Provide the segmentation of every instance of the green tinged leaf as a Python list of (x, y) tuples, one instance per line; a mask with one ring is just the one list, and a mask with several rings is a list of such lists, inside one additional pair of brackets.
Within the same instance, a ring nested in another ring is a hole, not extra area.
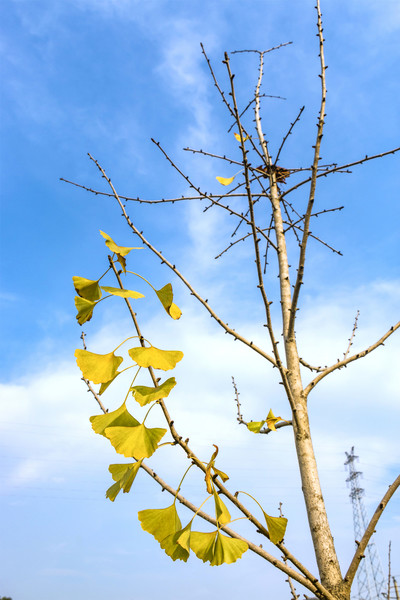
[(77, 276), (73, 276), (72, 279), (73, 279), (74, 287), (78, 295), (81, 297), (94, 302), (100, 300), (102, 293), (99, 285), (97, 280), (91, 280)]
[(130, 356), (139, 366), (147, 368), (150, 366), (156, 369), (160, 369), (166, 371), (174, 368), (179, 361), (183, 358), (183, 353), (180, 351), (171, 351), (161, 350), (152, 346), (148, 348), (138, 347), (127, 350)]
[(225, 473), (218, 469), (213, 466), (212, 469), (215, 472), (213, 473), (217, 475), (223, 480), (221, 481), (226, 482), (229, 478), (229, 476)]
[(243, 541), (223, 535), (217, 530), (210, 533), (196, 532), (192, 532), (190, 538), (190, 547), (195, 552), (196, 556), (205, 562), (210, 562), (210, 566), (218, 566), (224, 563), (231, 564), (241, 557), (244, 552), (248, 549), (247, 543)]
[(138, 516), (140, 522), (143, 530), (153, 535), (158, 542), (160, 543), (168, 536), (181, 530), (181, 523), (174, 503), (170, 506), (163, 509), (150, 509), (139, 511)]
[(97, 303), (86, 299), (79, 296), (75, 296), (75, 305), (78, 312), (76, 318), (79, 324), (82, 325), (86, 322), (90, 321), (92, 317), (93, 311)]
[(95, 433), (105, 436), (104, 430), (107, 428), (119, 426), (132, 427), (138, 426), (139, 423), (128, 411), (124, 402), (123, 405), (114, 411), (107, 413), (90, 417), (90, 422), (92, 423), (92, 427)]
[(131, 426), (113, 426), (105, 429), (104, 433), (118, 453), (122, 454), (126, 457), (133, 457), (137, 460), (150, 457), (156, 450), (159, 442), (165, 434), (167, 430), (162, 428), (148, 428), (142, 424)]
[(272, 543), (276, 544), (282, 541), (284, 537), (287, 525), (288, 520), (283, 517), (272, 517), (268, 515), (263, 511), (271, 541)]
[(105, 286), (101, 286), (101, 289), (108, 293), (112, 295), (117, 296), (124, 298), (132, 298), (136, 299), (145, 297), (144, 295), (140, 293), (135, 291)]
[(248, 429), (254, 433), (259, 433), (261, 429), (264, 425), (266, 421), (264, 420), (265, 421), (255, 422), (249, 422), (247, 425)]
[(169, 283), (159, 290), (155, 290), (158, 297), (164, 308), (169, 315), (175, 320), (179, 319), (182, 313), (177, 305), (173, 303), (173, 296), (172, 285)]
[(160, 544), (161, 548), (165, 551), (167, 555), (171, 557), (174, 561), (178, 559), (187, 562), (190, 554), (190, 547), (186, 547), (180, 543), (180, 541), (182, 534), (187, 535), (185, 530), (189, 529), (189, 538), (190, 536), (190, 532), (191, 522), (182, 530), (180, 530), (175, 533), (171, 534), (162, 540)]
[(142, 461), (138, 461), (138, 462), (126, 464), (113, 464), (109, 466), (109, 470), (115, 483), (106, 491), (106, 497), (110, 499), (113, 503), (118, 494), (122, 489), (124, 493), (128, 493), (139, 470)]
[(76, 361), (83, 374), (84, 378), (96, 383), (105, 383), (111, 380), (116, 375), (118, 367), (122, 363), (123, 358), (119, 356), (115, 356), (113, 352), (103, 355), (90, 352), (85, 350), (77, 349), (75, 352)]
[(223, 502), (219, 495), (214, 489), (213, 493), (215, 504), (215, 508), (216, 518), (218, 522), (222, 525), (231, 522), (231, 516), (226, 506)]
[(177, 538), (177, 542), (182, 548), (186, 550), (189, 555), (190, 551), (190, 543), (191, 531), (192, 521), (190, 521), (183, 530), (179, 531), (179, 535)]
[(149, 403), (160, 399), (168, 397), (169, 393), (176, 384), (176, 380), (172, 377), (167, 380), (157, 387), (135, 386), (131, 388), (132, 394), (136, 401), (142, 406), (144, 406)]

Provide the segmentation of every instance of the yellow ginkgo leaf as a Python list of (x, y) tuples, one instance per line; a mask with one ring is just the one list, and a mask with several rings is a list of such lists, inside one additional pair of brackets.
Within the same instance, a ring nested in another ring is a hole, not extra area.
[(101, 286), (101, 289), (105, 291), (107, 293), (124, 298), (132, 298), (136, 299), (145, 297), (144, 295), (140, 293), (135, 291), (105, 286)]
[(105, 428), (104, 434), (110, 441), (112, 445), (118, 453), (122, 454), (126, 457), (133, 457), (137, 460), (150, 457), (156, 450), (159, 442), (168, 430), (161, 428), (148, 428), (142, 424), (131, 426), (115, 426)]
[(230, 513), (217, 492), (214, 490), (213, 494), (215, 503), (215, 510), (217, 521), (222, 525), (230, 522), (231, 518)]
[(100, 287), (97, 280), (91, 280), (77, 276), (73, 276), (72, 279), (73, 279), (74, 287), (78, 295), (81, 297), (94, 302), (100, 299), (102, 295)]
[(182, 529), (181, 523), (174, 503), (170, 506), (163, 509), (148, 509), (139, 511), (138, 516), (142, 529), (147, 532), (153, 535), (160, 544), (169, 535), (174, 534)]
[(261, 429), (264, 425), (266, 421), (254, 422), (252, 421), (247, 424), (247, 428), (254, 433), (259, 433)]
[(282, 421), (283, 419), (280, 417), (275, 417), (271, 409), (268, 414), (266, 421), (267, 425), (272, 431), (276, 431), (275, 425), (278, 421)]
[(90, 352), (85, 350), (77, 349), (75, 355), (77, 363), (82, 372), (84, 378), (96, 383), (105, 383), (112, 379), (116, 374), (118, 368), (124, 359), (119, 356), (115, 356), (113, 352), (103, 355)]
[(217, 531), (209, 533), (197, 532), (192, 532), (190, 538), (190, 546), (196, 556), (205, 562), (210, 562), (210, 566), (218, 566), (224, 563), (230, 564), (241, 558), (242, 554), (248, 550), (248, 544), (244, 541), (226, 536)]
[(217, 176), (216, 178), (219, 183), (225, 186), (227, 186), (231, 184), (235, 178), (235, 176), (234, 176), (230, 178), (226, 178)]
[[(240, 134), (236, 133), (234, 133), (234, 135), (236, 139), (236, 140), (240, 142)], [(247, 137), (243, 137), (243, 142), (248, 140), (249, 138), (249, 136), (245, 136)]]
[(112, 239), (109, 235), (105, 233), (100, 230), (100, 234), (105, 238), (107, 247), (114, 253), (117, 254), (117, 258), (123, 269), (126, 273), (126, 262), (125, 257), (132, 249), (139, 250), (144, 249), (140, 247), (128, 247), (118, 246)]
[(180, 540), (184, 540), (189, 535), (190, 540), (190, 534), (191, 522), (183, 529), (171, 534), (162, 540), (160, 543), (161, 548), (165, 551), (167, 555), (171, 557), (174, 561), (178, 559), (187, 562), (190, 554), (190, 547), (188, 544), (180, 543)]
[(161, 350), (153, 346), (149, 347), (149, 348), (137, 347), (128, 350), (129, 355), (136, 364), (142, 367), (148, 368), (150, 366), (156, 369), (160, 369), (165, 371), (173, 369), (176, 365), (183, 357), (183, 353), (180, 351), (173, 351)]
[(136, 401), (142, 406), (143, 406), (159, 399), (168, 397), (169, 393), (176, 384), (176, 380), (172, 377), (167, 380), (157, 387), (135, 386), (131, 388), (132, 393)]
[(78, 312), (76, 318), (79, 324), (82, 325), (86, 322), (90, 321), (92, 317), (94, 308), (96, 306), (97, 302), (92, 301), (79, 296), (75, 296), (75, 305)]
[(266, 522), (269, 535), (272, 543), (277, 544), (283, 540), (285, 533), (288, 520), (283, 517), (272, 517), (268, 515), (263, 511)]
[(100, 234), (105, 238), (107, 247), (113, 252), (122, 256), (126, 256), (131, 250), (136, 249), (142, 249), (144, 248), (134, 247), (125, 247), (117, 245), (108, 234), (100, 230)]
[(129, 412), (126, 408), (125, 401), (119, 408), (114, 411), (107, 413), (90, 417), (90, 422), (92, 423), (92, 427), (95, 433), (105, 436), (104, 429), (116, 426), (134, 427), (139, 425), (139, 423)]
[(98, 394), (99, 396), (103, 394), (106, 390), (121, 372), (119, 372), (117, 371), (113, 377), (113, 378), (106, 382), (103, 382), (100, 387)]
[(106, 491), (106, 497), (110, 499), (113, 503), (121, 488), (125, 494), (129, 492), (140, 467), (142, 461), (138, 461), (138, 462), (126, 464), (113, 464), (109, 466), (109, 470), (115, 483)]
[(215, 458), (217, 457), (219, 450), (218, 445), (217, 447), (214, 443), (213, 445), (216, 449), (213, 453), (209, 462), (206, 467), (205, 478), (206, 485), (208, 493), (211, 494), (213, 493), (213, 487), (211, 483), (211, 471), (212, 467), (214, 467)]
[(229, 478), (229, 476), (225, 473), (218, 469), (213, 466), (212, 469), (214, 473), (215, 474), (219, 476), (223, 481), (224, 482), (226, 482)]
[(159, 290), (155, 290), (158, 297), (164, 308), (169, 315), (175, 320), (179, 319), (182, 313), (177, 305), (173, 303), (173, 294), (172, 285), (169, 283)]

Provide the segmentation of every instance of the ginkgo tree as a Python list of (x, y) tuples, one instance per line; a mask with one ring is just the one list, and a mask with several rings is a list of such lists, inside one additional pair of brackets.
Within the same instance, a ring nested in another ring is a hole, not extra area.
[[(120, 492), (129, 493), (141, 469), (172, 497), (163, 509), (140, 509), (138, 516), (143, 530), (151, 534), (170, 558), (186, 562), (191, 554), (212, 566), (234, 563), (250, 550), (287, 575), (293, 599), (298, 597), (294, 586), (299, 583), (316, 597), (327, 600), (349, 600), (352, 584), (370, 538), (385, 507), (400, 484), (400, 475), (390, 486), (378, 506), (345, 572), (341, 571), (324, 503), (313, 445), (308, 413), (308, 396), (326, 376), (373, 352), (400, 327), (400, 322), (392, 326), (367, 348), (355, 354), (351, 353), (353, 334), (343, 359), (324, 367), (311, 365), (299, 355), (295, 325), (304, 276), (309, 239), (313, 238), (334, 252), (339, 252), (310, 232), (312, 218), (343, 208), (324, 209), (316, 203), (316, 189), (320, 178), (339, 172), (348, 172), (350, 167), (397, 152), (399, 148), (344, 164), (320, 165), (320, 153), (325, 121), (326, 95), (326, 72), (323, 31), (320, 4), (317, 0), (317, 35), (319, 46), (321, 94), (316, 137), (310, 166), (288, 169), (278, 164), (281, 153), (302, 113), (302, 107), (274, 154), (261, 126), (261, 90), (265, 55), (283, 45), (259, 53), (259, 69), (254, 95), (244, 109), (239, 107), (230, 57), (226, 52), (224, 59), (228, 83), (228, 93), (221, 87), (203, 47), (203, 53), (213, 81), (237, 131), (231, 132), (233, 152), (239, 150), (239, 159), (192, 149), (185, 149), (225, 162), (227, 168), (216, 170), (217, 191), (207, 194), (181, 170), (159, 143), (154, 143), (197, 195), (189, 198), (208, 202), (208, 206), (227, 212), (244, 232), (236, 241), (248, 240), (252, 245), (258, 290), (265, 317), (269, 340), (267, 349), (258, 346), (227, 324), (178, 269), (143, 233), (127, 212), (127, 201), (158, 203), (119, 195), (104, 169), (95, 158), (88, 154), (110, 188), (105, 192), (70, 182), (91, 192), (114, 198), (130, 230), (140, 241), (140, 247), (121, 245), (101, 230), (108, 252), (104, 273), (95, 279), (73, 276), (78, 324), (83, 325), (92, 319), (101, 301), (114, 297), (125, 303), (132, 322), (132, 334), (104, 355), (89, 351), (82, 333), (83, 346), (74, 353), (83, 378), (103, 412), (90, 418), (93, 431), (107, 440), (119, 455), (130, 461), (111, 464), (109, 470), (113, 482), (105, 494), (113, 503)], [(176, 426), (167, 406), (174, 395), (176, 377), (160, 378), (159, 373), (172, 371), (184, 355), (179, 349), (160, 349), (144, 337), (137, 315), (141, 303), (147, 301), (143, 294), (132, 289), (138, 277), (148, 285), (150, 293), (155, 294), (168, 317), (176, 321), (182, 316), (175, 302), (170, 281), (159, 290), (142, 275), (127, 269), (133, 252), (139, 264), (141, 248), (148, 248), (182, 283), (225, 332), (267, 361), (278, 373), (288, 404), (289, 419), (274, 415), (274, 406), (265, 406), (265, 419), (246, 422), (241, 414), (238, 389), (233, 379), (239, 423), (247, 427), (250, 444), (253, 435), (268, 434), (279, 435), (280, 428), (291, 427), (318, 573), (314, 573), (283, 544), (288, 520), (245, 491), (235, 492), (230, 489), (229, 477), (218, 460), (218, 440), (208, 456), (200, 456)], [(151, 458), (163, 445), (172, 445), (187, 458), (188, 464), (176, 488), (152, 470)], [(278, 297), (281, 308), (281, 325), (278, 333), (271, 311), (273, 289), (269, 289), (266, 280), (267, 264), (270, 270), (273, 254), (279, 278)], [(129, 371), (126, 395), (110, 413), (103, 404), (103, 394), (110, 394), (116, 378)], [(256, 533), (271, 543), (270, 549), (237, 532), (231, 514), (233, 509), (249, 522)], [(203, 504), (195, 505), (183, 490), (187, 473), (193, 469), (199, 474), (198, 483), (204, 494)], [(157, 427), (146, 426), (147, 417), (155, 409), (160, 419)], [(179, 504), (194, 514), (186, 524), (180, 521)], [(286, 189), (290, 177), (304, 171), (307, 176)], [(196, 531), (200, 519), (211, 525), (212, 531)], [(105, 276), (113, 278), (112, 285), (99, 285)], [(255, 134), (247, 117), (252, 110), (254, 115)], [(298, 200), (298, 190), (305, 191), (302, 209)], [(296, 208), (287, 198), (296, 191)], [(137, 405), (145, 409), (145, 416), (140, 420)], [(310, 373), (309, 382), (303, 383), (305, 369)], [(118, 355), (123, 345), (128, 358)], [(231, 174), (232, 164), (238, 166), (237, 173)], [(231, 249), (237, 241), (229, 243), (224, 252)], [(175, 198), (161, 202), (176, 202)]]

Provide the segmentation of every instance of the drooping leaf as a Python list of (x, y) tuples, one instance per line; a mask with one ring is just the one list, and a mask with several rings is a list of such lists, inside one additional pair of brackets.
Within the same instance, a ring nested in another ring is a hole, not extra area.
[(275, 417), (272, 411), (272, 409), (270, 409), (266, 421), (267, 425), (272, 431), (276, 431), (275, 425), (278, 421), (282, 421), (283, 419), (280, 417)]
[(144, 406), (149, 403), (160, 399), (168, 397), (169, 393), (176, 384), (176, 381), (174, 377), (167, 380), (157, 387), (135, 386), (131, 388), (132, 394), (136, 401), (142, 406)]
[(215, 507), (216, 517), (217, 521), (222, 525), (227, 523), (231, 521), (231, 516), (226, 506), (223, 502), (219, 495), (214, 489), (213, 495), (215, 503)]
[(75, 296), (75, 305), (78, 312), (76, 316), (77, 321), (81, 325), (91, 320), (94, 308), (98, 302), (91, 301), (87, 299), (83, 298), (79, 296)]
[(271, 541), (272, 543), (276, 544), (282, 541), (284, 537), (287, 525), (288, 520), (283, 517), (272, 517), (268, 515), (263, 511)]
[(266, 423), (265, 419), (264, 421), (256, 422), (250, 422), (247, 424), (247, 428), (254, 433), (259, 433), (261, 429), (264, 425)]
[(169, 315), (175, 320), (179, 319), (182, 313), (177, 305), (173, 303), (173, 296), (172, 285), (169, 283), (159, 290), (155, 290), (158, 297), (164, 308)]
[(126, 261), (124, 257), (132, 250), (135, 249), (139, 250), (143, 248), (137, 247), (125, 247), (117, 245), (108, 234), (105, 233), (100, 230), (100, 234), (105, 238), (107, 247), (114, 253), (117, 254), (117, 258), (121, 265), (125, 273), (126, 271)]
[(148, 348), (138, 347), (127, 350), (132, 359), (140, 366), (146, 368), (150, 366), (156, 369), (160, 369), (165, 371), (173, 369), (176, 365), (183, 357), (183, 353), (180, 351), (171, 351), (161, 350), (153, 346)]
[[(240, 134), (236, 133), (234, 133), (234, 135), (236, 139), (236, 140), (240, 142)], [(245, 137), (243, 137), (243, 142), (248, 140), (246, 139), (249, 139), (249, 137), (247, 136)]]
[(167, 555), (171, 557), (174, 561), (178, 559), (187, 562), (190, 554), (190, 547), (188, 542), (190, 539), (190, 531), (192, 522), (188, 522), (190, 523), (183, 529), (171, 534), (162, 540), (160, 544), (161, 548), (165, 551)]
[(129, 290), (118, 288), (106, 286), (101, 286), (101, 289), (108, 293), (112, 295), (117, 296), (124, 298), (132, 298), (136, 299), (145, 297), (144, 295), (138, 292), (131, 290)]
[(218, 566), (224, 563), (231, 564), (241, 557), (248, 548), (247, 542), (226, 536), (217, 531), (209, 533), (197, 532), (192, 532), (190, 538), (190, 547), (195, 552), (196, 556), (205, 562), (210, 562), (210, 566)]
[(115, 483), (106, 491), (106, 497), (110, 499), (113, 503), (118, 494), (122, 489), (124, 493), (128, 493), (139, 470), (142, 461), (141, 460), (137, 462), (126, 464), (113, 464), (109, 466), (109, 470)]
[(142, 424), (131, 426), (114, 426), (106, 428), (104, 432), (117, 452), (127, 457), (133, 457), (137, 460), (150, 457), (156, 450), (159, 442), (165, 434), (167, 430), (163, 428), (148, 428)]
[(112, 379), (116, 374), (118, 368), (124, 359), (119, 356), (115, 356), (113, 352), (103, 355), (90, 352), (86, 350), (77, 349), (75, 352), (76, 361), (83, 374), (84, 378), (96, 383), (105, 383)]
[(100, 389), (98, 393), (98, 395), (102, 395), (111, 384), (121, 372), (119, 372), (117, 371), (113, 377), (113, 378), (106, 382), (103, 382), (100, 387)]
[(163, 509), (148, 509), (139, 511), (138, 516), (142, 529), (147, 532), (153, 535), (158, 542), (160, 543), (168, 536), (181, 530), (182, 526), (174, 503), (170, 506)]
[(114, 411), (100, 415), (97, 415), (90, 417), (90, 422), (92, 423), (92, 427), (95, 433), (105, 436), (104, 430), (107, 428), (119, 426), (130, 427), (134, 427), (139, 425), (139, 423), (129, 412), (126, 408), (125, 401), (119, 408)]
[(219, 476), (223, 481), (224, 482), (226, 482), (229, 478), (229, 476), (225, 473), (218, 469), (213, 466), (212, 469), (214, 473), (215, 474)]
[(216, 178), (219, 183), (225, 186), (227, 186), (231, 184), (235, 178), (235, 176), (234, 176), (230, 178), (225, 178), (217, 176)]
[(97, 280), (91, 280), (77, 276), (73, 276), (72, 279), (73, 279), (74, 287), (78, 295), (81, 297), (94, 302), (100, 300), (102, 293), (99, 285)]
[(213, 493), (213, 487), (211, 483), (211, 470), (214, 466), (215, 459), (218, 455), (219, 449), (217, 445), (213, 444), (213, 445), (216, 449), (213, 453), (209, 462), (206, 467), (205, 478), (205, 479), (207, 490), (209, 494)]

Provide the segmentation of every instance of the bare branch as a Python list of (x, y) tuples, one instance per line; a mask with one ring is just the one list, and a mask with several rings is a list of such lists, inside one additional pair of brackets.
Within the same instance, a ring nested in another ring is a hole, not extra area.
[(367, 527), (354, 555), (345, 577), (344, 582), (350, 587), (352, 583), (361, 561), (364, 556), (364, 552), (375, 530), (375, 528), (383, 512), (391, 498), (400, 485), (400, 474), (389, 487), (376, 509), (374, 514)]
[(355, 333), (357, 329), (358, 319), (360, 312), (358, 309), (357, 312), (354, 323), (352, 332), (350, 337), (348, 341), (349, 341), (348, 347), (347, 348), (344, 354), (344, 360), (347, 357), (353, 344), (354, 336), (355, 338)]
[(300, 291), (304, 276), (306, 249), (309, 236), (310, 235), (309, 228), (311, 216), (315, 198), (318, 165), (320, 158), (320, 150), (325, 120), (326, 90), (325, 72), (326, 70), (324, 55), (324, 43), (322, 21), (319, 0), (317, 0), (317, 19), (319, 43), (319, 52), (321, 72), (320, 71), (321, 85), (321, 101), (319, 115), (318, 119), (317, 134), (314, 150), (314, 156), (312, 168), (311, 183), (307, 208), (305, 215), (302, 240), (300, 251), (296, 280), (294, 288), (288, 330), (289, 339), (294, 333), (294, 329), (296, 314)]
[(279, 148), (274, 162), (274, 165), (276, 165), (279, 159), (280, 154), (288, 138), (291, 134), (293, 129), (296, 124), (300, 119), (305, 107), (304, 105), (300, 110), (296, 118), (293, 123), (291, 123), (290, 127), (286, 135), (285, 135)]
[(380, 346), (384, 345), (384, 341), (396, 331), (400, 326), (400, 320), (396, 325), (392, 326), (378, 341), (363, 351), (339, 361), (333, 365), (324, 369), (315, 379), (311, 381), (305, 389), (303, 393), (307, 396), (310, 392), (323, 378), (337, 369), (339, 369), (354, 361), (364, 357)]

